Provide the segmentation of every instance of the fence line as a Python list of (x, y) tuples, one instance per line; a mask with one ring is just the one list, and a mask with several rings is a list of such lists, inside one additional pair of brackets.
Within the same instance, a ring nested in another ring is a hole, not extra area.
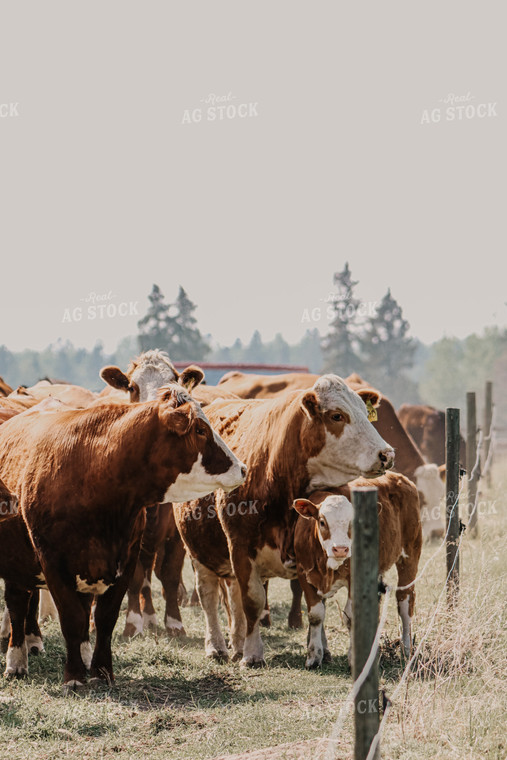
[[(361, 673), (354, 683), (340, 711), (328, 741), (325, 760), (334, 760), (335, 756), (334, 751), (336, 747), (338, 737), (347, 714), (360, 688), (366, 679), (376, 657), (380, 642), (381, 632), (387, 618), (388, 600), (392, 592), (409, 589), (418, 580), (422, 577), (426, 568), (446, 544), (450, 523), (449, 519), (445, 537), (437, 549), (426, 562), (422, 570), (410, 584), (400, 587), (394, 587), (387, 586), (380, 619), (370, 653)], [(459, 536), (456, 553), (451, 567), (448, 572), (429, 624), (414, 653), (409, 660), (403, 672), (399, 683), (395, 689), (386, 706), (378, 731), (371, 744), (366, 760), (372, 760), (383, 731), (384, 726), (392, 707), (392, 702), (404, 683), (413, 664), (420, 651), (422, 645), (431, 631), (444, 594), (447, 590), (447, 584), (456, 564), (464, 535), (477, 508), (478, 498), (476, 497), (475, 503), (464, 529)], [(465, 485), (465, 478), (463, 477), (461, 486), (451, 510), (450, 517), (453, 514)], [(480, 464), (481, 440), (477, 446), (477, 453), (472, 476)], [(492, 437), (495, 411), (494, 407), (488, 439)], [(494, 448), (492, 439), (489, 454)], [(479, 478), (483, 477), (485, 469), (479, 474)], [(480, 439), (483, 434), (480, 430)]]

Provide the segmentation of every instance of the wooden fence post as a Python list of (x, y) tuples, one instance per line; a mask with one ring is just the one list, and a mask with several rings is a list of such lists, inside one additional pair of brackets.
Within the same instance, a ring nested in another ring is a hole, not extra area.
[(460, 410), (453, 408), (446, 408), (446, 415), (446, 537), (447, 583), (447, 595), (448, 603), (452, 605), (456, 601), (459, 588), (459, 560), (458, 545), (460, 530), (459, 507), (459, 460), (460, 438)]
[[(352, 610), (352, 674), (354, 682), (358, 678), (370, 654), (377, 630), (379, 612), (378, 589), (379, 567), (379, 541), (377, 495), (377, 487), (351, 488), (352, 501), (354, 508), (352, 535), (351, 578)], [(356, 695), (354, 706), (355, 728), (355, 739), (354, 760), (365, 760), (373, 740), (379, 729), (379, 699), (378, 652), (366, 679)], [(380, 749), (378, 745), (372, 758), (376, 760), (380, 759)]]
[(467, 480), (468, 509), (469, 527), (470, 533), (473, 537), (477, 537), (478, 531), (477, 490), (480, 469), (479, 465), (475, 468), (477, 457), (477, 439), (476, 392), (467, 392), (467, 441), (466, 458)]
[(485, 387), (485, 397), (484, 420), (483, 434), (484, 438), (483, 457), (483, 463), (488, 462), (488, 468), (486, 474), (486, 479), (487, 487), (490, 488), (492, 483), (491, 478), (491, 459), (489, 459), (491, 446), (491, 432), (493, 403), (493, 384), (491, 381), (487, 381)]

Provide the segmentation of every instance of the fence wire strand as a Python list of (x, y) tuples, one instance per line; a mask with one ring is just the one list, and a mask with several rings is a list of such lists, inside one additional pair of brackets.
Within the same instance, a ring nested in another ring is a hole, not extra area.
[[(424, 565), (422, 570), (409, 585), (392, 587), (387, 586), (380, 619), (370, 653), (361, 673), (354, 683), (341, 709), (328, 741), (326, 752), (324, 760), (335, 760), (337, 741), (344, 721), (375, 660), (379, 647), (381, 634), (387, 618), (388, 600), (393, 592), (406, 590), (413, 586), (423, 575), (427, 567), (435, 558), (446, 544), (452, 517), (457, 506), (465, 484), (465, 478), (463, 478), (461, 486), (447, 518), (447, 530), (442, 542)], [(433, 628), (444, 594), (447, 590), (447, 585), (458, 559), (462, 541), (465, 534), (465, 530), (460, 534), (453, 563), (448, 573), (436, 603), (432, 616), (424, 634), (404, 669), (399, 682), (387, 704), (377, 732), (372, 741), (366, 760), (372, 760), (380, 740), (395, 699), (406, 680), (413, 664), (421, 651), (421, 647)], [(481, 430), (478, 442), (476, 460), (468, 480), (473, 478), (480, 463), (481, 447), (483, 440), (491, 442), (485, 466), (479, 474), (479, 479), (484, 477), (492, 457), (494, 438), (494, 420), (495, 410), (494, 407), (488, 436), (483, 439)], [(475, 503), (464, 528), (468, 528), (477, 508), (478, 501), (476, 496)]]

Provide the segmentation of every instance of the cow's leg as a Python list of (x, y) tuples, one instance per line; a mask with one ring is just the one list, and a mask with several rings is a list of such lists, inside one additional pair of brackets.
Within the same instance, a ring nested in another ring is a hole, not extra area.
[[(322, 634), (323, 656), (323, 663), (332, 663), (332, 656), (328, 645), (324, 622), (323, 620), (322, 630)], [(326, 599), (323, 600), (324, 608), (326, 605)]]
[(204, 612), (206, 624), (205, 641), (205, 650), (206, 656), (220, 661), (227, 661), (229, 657), (225, 640), (220, 627), (218, 612), (219, 594), (219, 578), (216, 574), (194, 559), (193, 561), (196, 578), (196, 586), (198, 593), (200, 602)]
[(25, 624), (25, 632), (27, 648), (30, 654), (37, 655), (44, 650), (41, 632), (38, 623), (39, 591), (35, 589), (32, 593), (29, 604), (27, 616)]
[(271, 626), (270, 607), (269, 609), (268, 593), (269, 581), (266, 580), (264, 583), (265, 599), (265, 605), (259, 622), (261, 626), (269, 628)]
[(164, 622), (167, 634), (174, 637), (185, 636), (186, 634), (181, 618), (178, 602), (178, 596), (182, 570), (185, 557), (185, 548), (179, 533), (175, 527), (173, 534), (167, 538), (161, 551), (162, 556), (161, 563), (157, 562), (156, 572), (162, 584), (166, 605)]
[(123, 573), (116, 579), (114, 584), (104, 593), (96, 597), (95, 616), (96, 640), (90, 669), (92, 680), (104, 680), (110, 683), (114, 681), (114, 675), (112, 665), (112, 657), (111, 644), (113, 631), (117, 621), (122, 601), (128, 589), (137, 564), (140, 540), (132, 545)]
[(6, 658), (6, 668), (4, 673), (6, 677), (25, 676), (28, 674), (28, 657), (25, 636), (25, 625), (31, 594), (31, 592), (17, 587), (7, 582), (5, 584), (5, 600), (9, 611), (11, 630), (9, 643)]
[(128, 587), (127, 614), (123, 635), (125, 637), (130, 638), (142, 633), (143, 629), (143, 616), (141, 611), (140, 598), (140, 594), (144, 579), (144, 569), (139, 559), (136, 564), (135, 571)]
[(83, 659), (83, 654), (86, 660), (89, 649), (89, 620), (91, 604), (94, 595), (80, 593), (73, 587), (62, 581), (59, 571), (43, 561), (43, 572), (57, 608), (60, 620), (60, 624), (67, 648), (67, 656), (64, 671), (64, 686), (70, 689), (84, 685), (86, 678), (86, 665)]
[(5, 606), (0, 627), (1, 650), (4, 654), (6, 652), (8, 647), (11, 630), (11, 625), (9, 612), (7, 606)]
[(39, 605), (39, 616), (38, 621), (40, 625), (49, 619), (58, 620), (58, 613), (50, 592), (46, 589), (40, 590)]
[[(406, 657), (410, 656), (412, 644), (411, 622), (413, 617), (415, 604), (415, 587), (411, 586), (409, 589), (396, 591), (398, 610), (402, 625), (401, 642), (403, 651)], [(398, 586), (402, 587), (411, 583), (416, 578), (419, 556), (415, 557), (401, 558), (396, 564), (398, 575)]]
[[(189, 602), (189, 598), (188, 593), (182, 578), (180, 578), (177, 595), (177, 602), (179, 607), (184, 607), (188, 606)], [(198, 597), (197, 600), (198, 602)]]
[(226, 590), (228, 602), (228, 613), (231, 644), (233, 653), (232, 660), (237, 661), (241, 660), (243, 655), (246, 632), (246, 619), (243, 609), (241, 592), (238, 584), (235, 579), (228, 579), (226, 583)]
[(189, 603), (191, 607), (200, 605), (200, 601), (199, 596), (197, 589), (197, 581), (196, 584), (194, 588), (190, 599), (190, 603)]
[(261, 638), (259, 622), (265, 607), (265, 593), (263, 581), (253, 560), (249, 558), (247, 548), (237, 544), (230, 547), (233, 567), (241, 592), (243, 608), (246, 619), (246, 634), (241, 665), (248, 667), (261, 667), (265, 666), (263, 643)]
[(303, 592), (298, 579), (297, 578), (290, 581), (290, 585), (292, 593), (292, 603), (288, 618), (288, 624), (290, 629), (299, 629), (303, 627), (301, 604), (302, 596)]
[(325, 636), (323, 626), (325, 615), (325, 606), (323, 601), (313, 586), (309, 584), (303, 574), (299, 575), (300, 586), (304, 593), (307, 606), (309, 625), (307, 639), (307, 655), (305, 666), (308, 669), (314, 669), (320, 667), (322, 664), (325, 649), (324, 644)]

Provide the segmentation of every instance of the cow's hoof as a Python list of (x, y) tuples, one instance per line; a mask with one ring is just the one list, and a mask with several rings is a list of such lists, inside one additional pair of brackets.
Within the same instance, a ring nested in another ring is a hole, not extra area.
[(266, 662), (262, 657), (252, 656), (247, 657), (243, 657), (240, 663), (242, 667), (247, 668), (258, 669), (266, 667)]
[(176, 637), (187, 636), (183, 625), (181, 621), (170, 616), (166, 614), (165, 623), (165, 628), (168, 636)]
[(289, 615), (288, 621), (288, 625), (290, 629), (294, 629), (297, 630), (303, 628), (303, 623), (302, 616), (301, 614), (297, 614), (295, 615)]
[(19, 679), (24, 678), (28, 676), (28, 669), (22, 666), (14, 667), (11, 666), (6, 668), (4, 675), (6, 679), (13, 679), (17, 678)]
[(206, 657), (220, 663), (225, 663), (229, 661), (229, 656), (228, 652), (224, 651), (216, 650), (211, 650), (206, 653)]
[(305, 668), (308, 670), (314, 670), (320, 668), (323, 660), (322, 655), (318, 656), (314, 656), (308, 657), (305, 663)]
[(324, 650), (323, 659), (323, 663), (328, 664), (332, 663), (333, 659), (331, 654), (329, 650)]
[(238, 652), (240, 651), (233, 653), (231, 660), (233, 662), (239, 662), (242, 660), (243, 656), (243, 652)]
[(9, 637), (2, 637), (0, 642), (0, 646), (1, 652), (5, 654), (7, 652), (9, 643)]
[(62, 692), (63, 696), (68, 696), (82, 692), (86, 689), (86, 683), (76, 679), (72, 679), (64, 683), (62, 687)]
[(271, 626), (271, 619), (269, 613), (270, 612), (267, 612), (260, 618), (259, 623), (262, 626), (266, 628), (270, 628)]

